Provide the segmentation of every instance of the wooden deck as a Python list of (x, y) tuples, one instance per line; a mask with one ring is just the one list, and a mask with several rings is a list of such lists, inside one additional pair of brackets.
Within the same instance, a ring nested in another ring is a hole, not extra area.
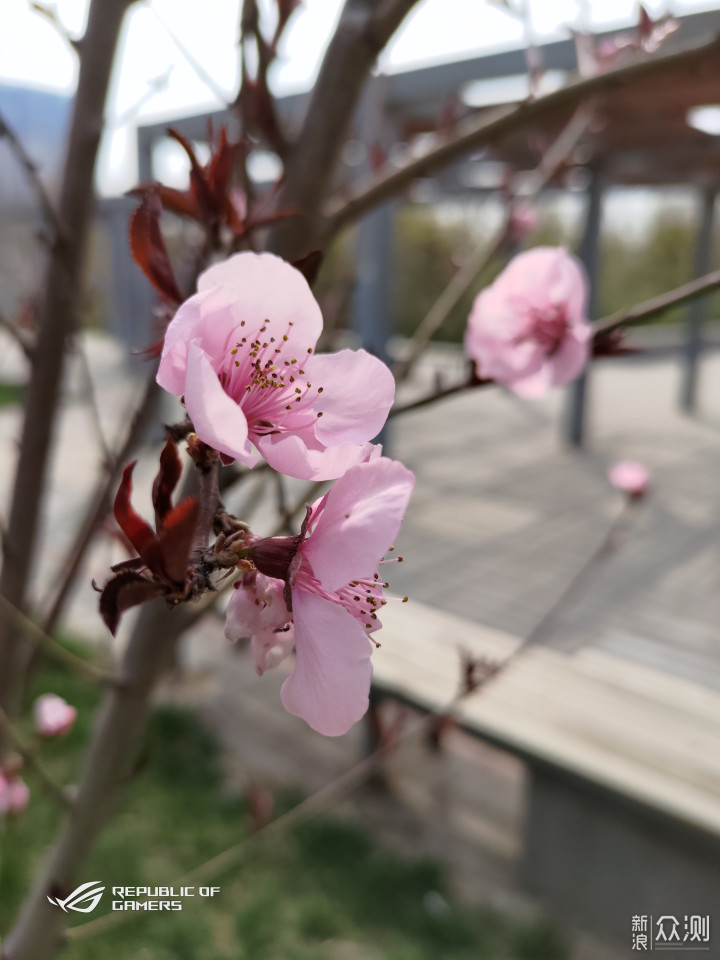
[[(720, 693), (592, 648), (568, 654), (537, 645), (522, 650), (518, 639), (412, 601), (384, 608), (383, 646), (374, 656), (376, 689), (424, 709), (443, 709), (458, 691), (461, 671), (460, 649), (498, 661), (518, 651), (508, 666), (482, 689), (459, 702), (453, 712), (465, 729), (526, 761), (530, 772), (523, 870), (533, 890), (608, 932), (620, 935), (625, 916), (633, 912), (701, 912), (707, 896), (720, 885)], [(598, 875), (605, 877), (606, 916), (596, 917)], [(620, 871), (626, 886), (617, 884)]]

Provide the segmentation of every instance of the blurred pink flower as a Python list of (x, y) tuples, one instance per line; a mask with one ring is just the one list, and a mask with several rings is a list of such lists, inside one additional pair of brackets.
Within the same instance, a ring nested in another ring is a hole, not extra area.
[(225, 455), (251, 467), (259, 460), (253, 445), (271, 466), (287, 475), (304, 479), (331, 479), (342, 475), (349, 467), (366, 459), (372, 446), (368, 443), (383, 427), (394, 398), (394, 380), (386, 365), (363, 350), (343, 350), (335, 354), (312, 355), (323, 325), (320, 309), (303, 275), (289, 264), (272, 255), (243, 252), (207, 269), (198, 279), (198, 292), (180, 307), (166, 332), (157, 381), (168, 392), (182, 397), (199, 439)]
[(62, 698), (49, 692), (37, 698), (34, 705), (34, 710), (36, 729), (41, 736), (46, 737), (64, 736), (70, 729), (75, 721), (77, 714), (76, 708), (68, 703)]
[(580, 262), (561, 248), (538, 247), (517, 255), (491, 285), (482, 291), (476, 299), (469, 317), (465, 340), (466, 351), (475, 362), (478, 377), (503, 382), (519, 395), (528, 398), (541, 397), (551, 386), (564, 386), (580, 374), (589, 358), (592, 330), (586, 318), (587, 283)]
[[(260, 572), (254, 582), (244, 580), (229, 602), (226, 635), (232, 640), (252, 634), (257, 669), (265, 668), (268, 659), (280, 661), (294, 642), (296, 656), (294, 672), (283, 684), (282, 698), (285, 708), (324, 735), (341, 736), (367, 711), (371, 674), (371, 634), (382, 626), (377, 614), (383, 604), (383, 582), (377, 570), (398, 532), (414, 483), (414, 475), (398, 462), (383, 458), (352, 467), (308, 512), (300, 536), (258, 539), (249, 545), (248, 555)], [(294, 622), (294, 638), (278, 632), (268, 636), (265, 628), (286, 625)], [(283, 589), (286, 605), (284, 613), (279, 609), (278, 596)]]
[(29, 789), (23, 780), (18, 777), (9, 778), (0, 772), (0, 815), (11, 813), (18, 813), (22, 811), (27, 807), (29, 800)]
[(537, 229), (539, 223), (539, 219), (537, 214), (533, 207), (526, 203), (519, 203), (511, 210), (508, 227), (511, 239), (514, 243), (521, 244), (529, 233)]
[(642, 497), (646, 493), (650, 483), (650, 474), (642, 464), (636, 461), (621, 461), (612, 467), (608, 474), (609, 481), (615, 488), (636, 498)]

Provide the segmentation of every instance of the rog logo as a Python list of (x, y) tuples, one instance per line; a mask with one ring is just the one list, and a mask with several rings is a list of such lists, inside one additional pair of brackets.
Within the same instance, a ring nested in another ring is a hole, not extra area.
[(65, 900), (48, 898), (49, 902), (54, 905), (58, 906), (65, 912), (72, 910), (77, 912), (88, 913), (95, 909), (100, 901), (105, 888), (96, 881), (92, 881), (83, 884), (76, 888)]

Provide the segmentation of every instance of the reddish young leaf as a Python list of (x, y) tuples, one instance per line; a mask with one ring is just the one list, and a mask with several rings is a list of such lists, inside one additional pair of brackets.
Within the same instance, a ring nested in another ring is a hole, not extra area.
[(216, 216), (218, 212), (213, 194), (207, 181), (205, 169), (199, 164), (193, 146), (187, 138), (174, 128), (168, 128), (167, 134), (182, 146), (188, 156), (191, 165), (190, 174), (191, 193), (204, 217)]
[(155, 598), (164, 594), (167, 590), (161, 584), (148, 580), (137, 573), (127, 571), (118, 574), (107, 582), (100, 595), (99, 606), (100, 613), (110, 632), (115, 635), (122, 613), (129, 608)]
[(163, 529), (165, 516), (172, 510), (172, 494), (180, 478), (182, 471), (182, 464), (177, 452), (177, 447), (174, 441), (168, 438), (160, 455), (160, 469), (153, 482), (152, 495), (152, 500), (155, 512), (156, 529), (159, 533)]
[(227, 198), (227, 193), (234, 167), (239, 153), (242, 147), (241, 143), (230, 143), (227, 138), (226, 127), (221, 127), (218, 145), (207, 167), (207, 183), (216, 200), (219, 208), (223, 205)]
[(195, 498), (188, 498), (171, 510), (165, 517), (165, 525), (158, 538), (159, 556), (163, 574), (169, 582), (180, 587), (185, 583), (192, 543), (199, 512), (199, 501)]
[(182, 302), (183, 298), (178, 288), (159, 225), (162, 206), (157, 190), (150, 188), (144, 193), (139, 206), (133, 214), (130, 221), (130, 244), (132, 255), (145, 274), (158, 291), (169, 300), (178, 304)]
[(113, 511), (117, 522), (138, 554), (142, 557), (150, 544), (158, 538), (150, 527), (134, 509), (131, 504), (132, 484), (132, 474), (137, 461), (133, 461), (125, 467), (120, 485), (116, 495)]
[(188, 191), (181, 191), (159, 184), (142, 184), (127, 193), (130, 195), (141, 199), (149, 192), (157, 192), (161, 202), (163, 209), (179, 216), (186, 216), (196, 220), (200, 220), (200, 210), (193, 196)]
[(270, 92), (264, 74), (259, 74), (257, 81), (245, 80), (241, 95), (245, 103), (248, 117), (253, 127), (262, 135), (273, 150), (281, 157), (285, 156), (287, 146), (278, 121), (274, 100)]

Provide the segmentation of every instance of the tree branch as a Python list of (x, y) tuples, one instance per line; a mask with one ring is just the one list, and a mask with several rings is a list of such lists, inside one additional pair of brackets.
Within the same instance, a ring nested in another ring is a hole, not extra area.
[(594, 326), (594, 337), (611, 332), (622, 327), (640, 325), (646, 323), (667, 310), (682, 303), (686, 303), (705, 295), (715, 289), (720, 288), (720, 269), (689, 282), (677, 288), (649, 299), (632, 307), (619, 311), (600, 320)]
[(82, 522), (60, 568), (60, 581), (52, 600), (43, 619), (43, 629), (48, 634), (53, 634), (68, 596), (97, 528), (110, 511), (119, 469), (129, 458), (138, 445), (147, 427), (150, 417), (156, 406), (160, 391), (153, 372), (148, 378), (143, 394), (128, 427), (123, 441), (114, 455), (105, 462), (94, 493), (89, 502)]
[[(67, 343), (77, 326), (82, 273), (93, 207), (93, 184), (95, 165), (103, 124), (103, 112), (119, 30), (130, 0), (94, 0), (90, 8), (86, 34), (81, 46), (79, 78), (70, 131), (54, 241), (43, 286), (44, 295), (39, 320), (39, 331), (15, 476), (0, 585), (0, 592), (13, 606), (24, 610), (36, 540), (41, 501), (45, 487), (48, 459), (54, 429)], [(0, 704), (11, 719), (18, 713), (28, 652), (22, 648), (11, 623), (0, 621)]]
[(325, 213), (325, 229), (327, 236), (331, 236), (363, 215), (369, 210), (402, 191), (416, 178), (434, 173), (470, 152), (494, 142), (521, 127), (545, 119), (557, 111), (570, 110), (592, 98), (673, 71), (692, 69), (701, 57), (707, 61), (720, 52), (720, 37), (709, 43), (673, 54), (637, 62), (584, 79), (579, 79), (554, 92), (519, 105), (509, 105), (462, 121), (455, 132), (437, 136), (436, 142), (425, 153), (382, 175), (361, 180), (349, 195), (329, 200)]
[(47, 902), (52, 889), (73, 889), (78, 880), (81, 867), (128, 785), (137, 766), (137, 753), (145, 730), (151, 691), (170, 661), (177, 638), (177, 634), (163, 630), (169, 612), (163, 601), (157, 600), (144, 606), (123, 660), (121, 685), (108, 692), (97, 717), (82, 782), (47, 861), (39, 866), (34, 883), (15, 926), (3, 944), (3, 960), (49, 960), (56, 955), (62, 944), (65, 914)]
[(286, 167), (286, 176), (277, 201), (278, 209), (297, 210), (300, 215), (282, 222), (273, 230), (270, 247), (288, 260), (314, 249), (320, 220), (320, 208), (332, 179), (347, 130), (369, 73), (379, 54), (417, 0), (351, 0), (346, 0), (339, 24), (325, 54), (301, 131), (291, 150)]
[(12, 621), (16, 627), (19, 634), (25, 637), (35, 646), (41, 649), (47, 656), (61, 663), (83, 678), (94, 683), (100, 683), (104, 685), (113, 685), (118, 683), (118, 679), (106, 671), (99, 668), (82, 658), (77, 656), (61, 645), (25, 614), (10, 603), (7, 599), (0, 595), (0, 607), (8, 620)]
[(21, 140), (4, 118), (0, 114), (0, 136), (7, 140), (12, 152), (23, 169), (31, 186), (34, 191), (43, 216), (50, 230), (52, 241), (61, 236), (63, 225), (40, 176), (36, 165), (25, 149)]

